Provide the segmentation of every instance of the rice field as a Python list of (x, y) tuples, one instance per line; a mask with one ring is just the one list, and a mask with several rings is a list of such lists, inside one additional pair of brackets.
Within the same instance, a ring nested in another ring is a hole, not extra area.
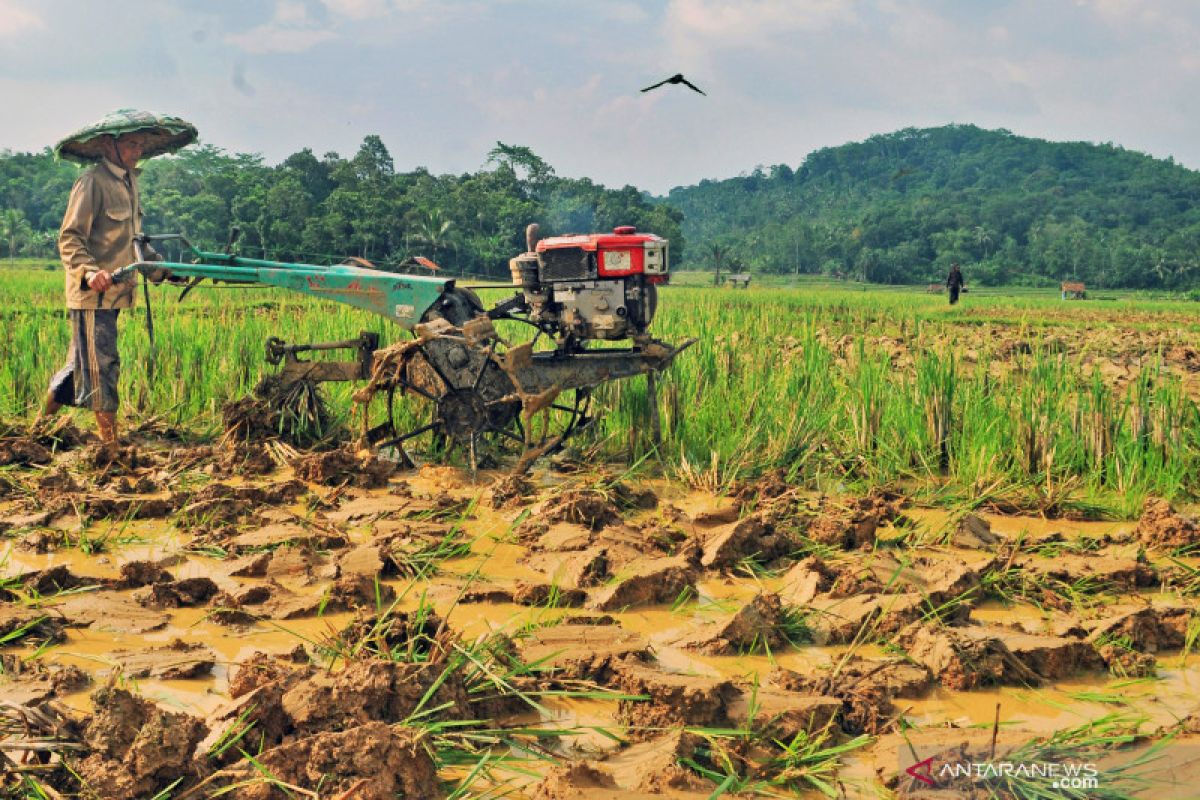
[[(738, 479), (782, 469), (790, 481), (821, 488), (895, 487), (928, 503), (1090, 517), (1131, 517), (1148, 495), (1191, 501), (1200, 475), (1195, 348), (1200, 347), (1200, 328), (1189, 302), (1137, 297), (1066, 303), (1050, 292), (970, 293), (957, 308), (924, 291), (810, 284), (732, 290), (689, 285), (666, 288), (653, 329), (663, 341), (697, 340), (659, 384), (664, 440), (656, 450), (646, 433), (647, 395), (643, 379), (605, 386), (598, 394), (604, 417), (577, 446), (595, 448), (611, 461), (656, 461), (665, 474), (716, 491)], [(273, 289), (201, 288), (177, 304), (178, 289), (153, 288), (157, 351), (152, 357), (140, 307), (122, 321), (123, 394), (128, 424), (153, 417), (208, 437), (218, 432), (221, 405), (249, 391), (270, 368), (262, 357), (268, 335), (299, 342), (349, 338), (374, 329), (388, 342), (404, 332), (369, 314)], [(27, 419), (35, 412), (48, 377), (66, 356), (67, 324), (61, 305), (61, 272), (4, 270), (5, 336), (0, 345), (0, 418)], [(325, 386), (332, 408), (348, 412), (350, 387)]]
[[(602, 387), (599, 422), (525, 475), (428, 463), (414, 470), (350, 447), (308, 450), (279, 441), (273, 431), (223, 440), (222, 405), (251, 392), (264, 373), (267, 336), (300, 342), (350, 339), (366, 328), (390, 339), (407, 334), (365, 313), (276, 290), (201, 288), (180, 305), (173, 287), (153, 288), (157, 349), (152, 353), (139, 307), (122, 321), (124, 422), (137, 444), (111, 455), (66, 422), (29, 430), (47, 378), (65, 356), (67, 329), (58, 271), (5, 269), (0, 387), (0, 796), (186, 800), (203, 797), (385, 800), (396, 796), (552, 800), (581, 797), (911, 797), (924, 784), (907, 768), (935, 758), (1095, 766), (1096, 781), (1062, 797), (1189, 797), (1199, 765), (1200, 669), (1197, 665), (1200, 522), (1169, 504), (1196, 500), (1200, 333), (1188, 302), (1141, 296), (1064, 304), (1046, 292), (970, 293), (957, 308), (924, 291), (810, 283), (715, 290), (691, 275), (661, 294), (655, 332), (668, 343), (697, 339), (658, 383), (663, 442), (649, 437), (647, 385), (639, 378)], [(1046, 780), (1002, 774), (970, 788), (1000, 798), (1049, 797)], [(324, 385), (329, 406), (345, 417), (352, 386)]]

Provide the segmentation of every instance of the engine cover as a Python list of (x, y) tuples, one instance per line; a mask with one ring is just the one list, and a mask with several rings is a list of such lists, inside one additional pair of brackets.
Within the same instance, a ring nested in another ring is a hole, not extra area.
[(599, 280), (575, 282), (557, 282), (552, 285), (553, 300), (559, 306), (562, 325), (582, 338), (609, 340), (626, 338), (634, 332), (631, 328), (625, 297), (625, 282), (620, 280)]

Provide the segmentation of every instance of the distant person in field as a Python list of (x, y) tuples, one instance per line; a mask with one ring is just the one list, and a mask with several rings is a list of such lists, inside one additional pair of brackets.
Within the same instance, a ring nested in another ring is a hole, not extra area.
[(949, 293), (949, 301), (952, 306), (957, 303), (961, 292), (965, 284), (965, 280), (958, 264), (953, 263), (946, 282)]
[(54, 149), (58, 157), (90, 165), (73, 184), (58, 239), (58, 248), (65, 271), (65, 297), (71, 328), (71, 339), (66, 364), (52, 377), (40, 419), (52, 417), (64, 405), (92, 409), (103, 444), (114, 447), (118, 440), (117, 421), (120, 362), (117, 346), (117, 319), (121, 310), (134, 306), (136, 281), (113, 282), (113, 272), (136, 261), (134, 238), (141, 230), (141, 210), (138, 186), (138, 161), (181, 148), (196, 139), (196, 129), (184, 120), (125, 109), (114, 113), (60, 141)]

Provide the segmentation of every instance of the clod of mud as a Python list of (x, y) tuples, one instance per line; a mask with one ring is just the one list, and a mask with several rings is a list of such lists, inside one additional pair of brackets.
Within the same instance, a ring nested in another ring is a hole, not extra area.
[(629, 727), (628, 736), (634, 741), (644, 740), (654, 734), (650, 731), (682, 726), (711, 726), (722, 727), (729, 724), (729, 704), (738, 698), (739, 692), (729, 680), (669, 673), (633, 662), (621, 662), (616, 671), (616, 684), (626, 695), (646, 695), (648, 700), (621, 699), (618, 705), (618, 719)]
[(44, 500), (49, 499), (56, 495), (79, 493), (82, 489), (80, 485), (71, 474), (64, 467), (60, 467), (55, 470), (44, 475), (37, 480), (37, 487), (39, 491), (39, 496)]
[(1161, 604), (1140, 606), (1123, 606), (1111, 607), (1105, 610), (1107, 616), (1096, 621), (1083, 623), (1090, 641), (1098, 646), (1115, 643), (1121, 649), (1151, 653), (1182, 648), (1187, 641), (1189, 628), (1194, 613), (1189, 607)]
[(155, 561), (143, 560), (137, 560), (124, 563), (120, 565), (120, 576), (118, 586), (122, 588), (139, 588), (153, 584), (173, 581), (175, 577), (166, 569), (177, 565), (183, 561), (181, 557), (169, 557)]
[(219, 571), (230, 577), (254, 577), (258, 578), (265, 577), (267, 568), (272, 558), (272, 552), (259, 552), (238, 557), (222, 564)]
[[(0, 518), (0, 533), (46, 526), (53, 520), (68, 510), (67, 504), (54, 504), (52, 507), (10, 514)], [(24, 549), (46, 552), (53, 550), (59, 537), (43, 532), (36, 535), (40, 541), (36, 541), (28, 535), (17, 544)]]
[(93, 711), (82, 736), (91, 753), (74, 767), (93, 791), (107, 800), (133, 800), (152, 796), (176, 780), (189, 774), (192, 750), (204, 735), (204, 726), (200, 720), (185, 714), (165, 711), (125, 690), (109, 686), (98, 690), (92, 694)]
[(591, 608), (602, 611), (617, 611), (625, 608), (674, 602), (685, 590), (693, 592), (696, 576), (692, 567), (684, 558), (646, 558), (631, 563), (625, 567), (612, 584), (596, 590), (591, 603)]
[(1173, 549), (1195, 545), (1200, 539), (1200, 529), (1195, 521), (1178, 513), (1165, 499), (1147, 498), (1136, 531), (1137, 538), (1147, 547), (1157, 549)]
[(99, 473), (101, 478), (110, 478), (133, 474), (140, 470), (155, 466), (159, 463), (158, 457), (133, 445), (122, 446), (102, 443), (87, 446), (83, 454), (83, 463), (93, 470)]
[(30, 439), (6, 439), (0, 441), (0, 466), (32, 466), (49, 464), (53, 459), (53, 454), (51, 450)]
[(769, 652), (793, 642), (788, 638), (804, 632), (784, 630), (784, 609), (779, 597), (772, 594), (761, 594), (732, 614), (706, 625), (674, 642), (675, 646), (709, 655), (726, 655), (749, 652)]
[(1138, 589), (1159, 585), (1159, 577), (1153, 566), (1142, 558), (1127, 558), (1108, 553), (1085, 555), (1062, 553), (1052, 559), (1025, 557), (1014, 561), (1014, 565), (1031, 575), (1044, 577), (1066, 584), (1086, 581), (1085, 585), (1093, 586), (1095, 592), (1116, 591), (1134, 592)]
[(757, 513), (712, 530), (704, 540), (700, 562), (704, 568), (721, 570), (734, 568), (748, 560), (764, 566), (770, 565), (779, 558), (789, 556), (795, 549), (795, 543), (790, 536), (776, 531), (773, 525), (767, 523), (762, 514)]
[(756, 691), (743, 690), (742, 695), (731, 702), (728, 710), (729, 718), (736, 726), (749, 729), (760, 735), (773, 740), (788, 742), (803, 734), (815, 735), (835, 723), (842, 708), (842, 701), (834, 697), (818, 695), (808, 695), (760, 687)]
[(530, 560), (530, 566), (544, 574), (549, 581), (558, 585), (571, 588), (587, 588), (600, 586), (610, 577), (612, 566), (607, 548), (601, 547), (591, 547), (587, 549), (562, 556), (546, 557), (536, 557)]
[(238, 699), (268, 684), (287, 684), (287, 688), (303, 679), (310, 677), (314, 671), (309, 665), (309, 657), (303, 645), (298, 645), (294, 650), (281, 656), (257, 651), (241, 662), (230, 678), (228, 691), (231, 698)]
[(411, 510), (420, 505), (408, 494), (399, 496), (391, 491), (384, 495), (374, 494), (360, 497), (346, 496), (336, 509), (325, 512), (324, 519), (335, 525), (371, 523), (386, 519), (391, 519), (401, 512)]
[(959, 605), (977, 600), (982, 594), (982, 577), (1002, 565), (999, 556), (976, 556), (970, 553), (967, 558), (956, 554), (943, 555), (931, 551), (902, 560), (885, 553), (876, 553), (865, 563), (880, 583), (893, 587), (893, 591), (908, 590), (922, 595), (930, 608), (938, 608), (948, 604)]
[(235, 626), (252, 624), (256, 619), (288, 620), (315, 616), (323, 610), (335, 611), (342, 610), (341, 604), (327, 604), (328, 598), (320, 594), (310, 592), (302, 593), (293, 592), (274, 581), (267, 583), (243, 588), (233, 592), (223, 592), (213, 597), (213, 605), (217, 607), (210, 617), (220, 624)]
[(956, 547), (967, 549), (992, 550), (1003, 541), (1001, 537), (992, 531), (991, 524), (986, 520), (974, 514), (968, 513), (959, 519), (952, 528), (948, 543)]
[(652, 659), (648, 641), (641, 635), (624, 630), (617, 626), (574, 623), (542, 628), (533, 631), (519, 644), (519, 654), (523, 663), (537, 663), (547, 678), (559, 680), (588, 680), (603, 685), (609, 684), (620, 664), (627, 661), (648, 662)]
[(396, 470), (397, 463), (369, 453), (358, 453), (351, 446), (347, 445), (335, 450), (302, 456), (293, 463), (295, 474), (300, 480), (331, 486), (349, 485), (361, 488), (379, 488), (387, 485), (390, 477)]
[(810, 603), (819, 593), (833, 599), (884, 591), (884, 584), (868, 568), (848, 563), (828, 564), (818, 556), (808, 556), (792, 566), (782, 579), (779, 594), (787, 602), (801, 604)]
[(391, 727), (379, 721), (337, 732), (322, 732), (266, 750), (256, 757), (257, 766), (244, 765), (223, 774), (231, 783), (248, 782), (235, 796), (241, 800), (275, 800), (281, 794), (269, 781), (257, 782), (252, 779), (265, 772), (277, 780), (293, 786), (321, 786), (323, 796), (351, 798), (358, 800), (392, 800), (396, 798), (432, 798), (440, 795), (436, 766), (417, 730)]
[(1123, 678), (1134, 678), (1153, 677), (1157, 675), (1157, 658), (1152, 654), (1130, 649), (1123, 643), (1105, 642), (1096, 645), (1096, 651), (1107, 666), (1112, 675)]
[(194, 577), (178, 580), (155, 582), (135, 592), (133, 596), (138, 603), (148, 608), (156, 609), (183, 608), (199, 606), (204, 604), (218, 592), (218, 586), (208, 577)]
[(103, 630), (138, 635), (161, 629), (167, 625), (170, 619), (166, 613), (146, 608), (136, 602), (117, 593), (104, 591), (72, 596), (55, 608), (61, 614), (66, 624), (72, 627), (89, 627), (95, 630)]
[(325, 646), (336, 649), (351, 649), (360, 655), (404, 653), (413, 660), (424, 659), (431, 662), (442, 656), (450, 650), (455, 637), (442, 619), (435, 614), (424, 612), (400, 612), (376, 614), (360, 609), (356, 617), (330, 641), (326, 642)]
[(376, 609), (386, 607), (396, 598), (396, 592), (391, 586), (380, 582), (373, 576), (351, 574), (339, 577), (328, 590), (328, 602), (325, 607), (325, 611), (342, 610), (351, 610), (361, 607)]
[(14, 578), (28, 593), (38, 596), (45, 597), (54, 595), (58, 593), (75, 589), (100, 585), (102, 582), (94, 578), (79, 576), (73, 573), (67, 565), (60, 564), (53, 567), (21, 575)]
[(255, 485), (232, 486), (217, 482), (208, 485), (186, 498), (181, 497), (181, 514), (186, 520), (202, 522), (210, 526), (216, 523), (235, 523), (264, 507), (292, 503), (310, 491), (301, 480), (286, 480), (259, 486)]
[(106, 657), (117, 664), (123, 678), (139, 679), (150, 678), (164, 680), (177, 680), (197, 678), (210, 674), (217, 658), (216, 653), (206, 646), (198, 643), (187, 643), (177, 639), (164, 647), (135, 650), (121, 650), (112, 652)]
[[(807, 625), (815, 644), (846, 644), (861, 638), (865, 627), (869, 640), (878, 640), (890, 635), (926, 615), (930, 608), (925, 598), (917, 591), (897, 594), (868, 594), (839, 598), (819, 596), (805, 606)], [(940, 610), (940, 618), (946, 622), (963, 622), (969, 617), (969, 608), (964, 603)]]
[(739, 507), (743, 507), (767, 504), (771, 501), (793, 494), (798, 490), (787, 482), (786, 472), (780, 468), (768, 472), (753, 480), (735, 482), (731, 488), (730, 495), (737, 503)]
[(639, 540), (667, 555), (680, 555), (698, 562), (700, 557), (699, 542), (685, 527), (690, 527), (686, 520), (669, 518), (665, 516), (640, 523), (636, 529)]
[(842, 689), (877, 693), (894, 698), (918, 698), (924, 696), (933, 686), (932, 676), (925, 667), (900, 658), (870, 659), (853, 657), (843, 662), (836, 662), (836, 669), (826, 672), (802, 674), (778, 666), (770, 675), (769, 680), (771, 684), (781, 689), (812, 694), (833, 694)]
[(293, 686), (282, 696), (282, 707), (294, 730), (305, 734), (334, 729), (343, 729), (372, 722), (392, 723), (402, 721), (417, 710), (423, 699), (429, 709), (445, 707), (448, 714), (471, 719), (467, 694), (458, 674), (444, 675), (442, 665), (408, 663), (380, 660), (365, 660), (349, 664), (343, 671), (335, 673), (319, 673)]
[(579, 551), (591, 545), (595, 535), (593, 530), (571, 522), (557, 522), (551, 525), (541, 525), (537, 528), (523, 528), (524, 533), (535, 535), (526, 537), (530, 550), (551, 553), (561, 553), (565, 551)]
[(333, 530), (325, 530), (315, 525), (302, 525), (295, 522), (274, 522), (240, 534), (222, 543), (225, 548), (235, 553), (242, 553), (266, 550), (278, 551), (287, 545), (316, 550), (326, 550), (339, 549), (347, 546), (348, 541), (343, 533)]
[(587, 602), (588, 596), (586, 591), (576, 588), (564, 588), (553, 584), (518, 581), (514, 584), (511, 596), (511, 602), (519, 605), (541, 607), (568, 608), (577, 608), (582, 606)]
[(16, 654), (0, 654), (0, 695), (9, 702), (21, 705), (37, 705), (51, 699), (86, 687), (91, 681), (90, 675), (78, 667), (71, 665), (48, 665), (39, 660), (29, 660)]
[(557, 765), (552, 768), (542, 780), (531, 789), (529, 796), (532, 800), (616, 800), (621, 797), (629, 797), (628, 793), (620, 790), (614, 777), (608, 769), (585, 761), (581, 761)]
[(161, 519), (167, 517), (176, 510), (178, 503), (176, 498), (115, 496), (91, 493), (81, 498), (77, 505), (78, 512), (83, 518), (100, 519), (120, 519), (124, 520), (145, 519)]
[[(628, 788), (634, 791), (657, 796), (677, 792), (703, 792), (706, 798), (712, 793), (712, 784), (681, 764), (682, 760), (695, 760), (698, 750), (706, 749), (706, 740), (697, 734), (676, 730), (654, 739), (631, 746), (613, 755), (606, 761), (614, 771), (624, 775), (636, 775), (637, 783)], [(633, 793), (627, 792), (623, 795), (628, 798)]]
[(520, 505), (536, 494), (536, 487), (522, 475), (510, 474), (496, 480), (490, 487), (490, 504), (493, 509), (501, 509)]
[(862, 498), (850, 498), (838, 500), (830, 499), (823, 501), (817, 517), (807, 527), (806, 536), (816, 543), (834, 546), (847, 550), (857, 549), (874, 544), (877, 530), (881, 527), (898, 519), (901, 515), (901, 501), (878, 495), (870, 495)]
[(35, 643), (39, 644), (47, 642), (53, 643), (65, 640), (63, 620), (54, 614), (4, 603), (0, 607), (0, 641), (9, 646), (16, 646)]
[(275, 471), (278, 465), (268, 449), (258, 442), (233, 441), (221, 451), (213, 466), (213, 473), (224, 476), (237, 476), (250, 477), (267, 475)]
[(988, 684), (1009, 684), (1036, 685), (1045, 680), (1055, 680), (1085, 669), (1097, 669), (1102, 665), (1098, 654), (1086, 642), (1071, 638), (1036, 635), (1002, 628), (971, 625), (956, 627), (939, 626), (927, 623), (914, 623), (900, 632), (897, 641), (913, 660), (927, 667), (944, 687), (957, 690), (965, 690)]
[(892, 701), (897, 698), (919, 698), (933, 687), (933, 678), (925, 667), (899, 659), (872, 660), (854, 658), (838, 663), (836, 669), (810, 674), (803, 674), (777, 666), (768, 677), (768, 684), (782, 690), (812, 695), (824, 695), (838, 698), (843, 703), (839, 719), (843, 731), (852, 735), (865, 734), (876, 735), (891, 728), (899, 714)]
[(382, 576), (388, 568), (390, 562), (386, 555), (386, 548), (376, 543), (370, 543), (357, 546), (346, 551), (340, 555), (336, 563), (337, 577), (356, 575), (371, 578)]
[(30, 442), (55, 452), (65, 452), (96, 441), (97, 437), (92, 433), (79, 429), (70, 418), (64, 415), (41, 425), (26, 425), (14, 424), (5, 426), (0, 422), (0, 453), (6, 444), (17, 442)]
[[(582, 526), (591, 531), (597, 531), (604, 527), (621, 521), (620, 510), (612, 498), (596, 489), (579, 489), (560, 492), (552, 496), (531, 511), (531, 518), (545, 525), (562, 522), (570, 523)], [(528, 530), (531, 526), (522, 526)]]

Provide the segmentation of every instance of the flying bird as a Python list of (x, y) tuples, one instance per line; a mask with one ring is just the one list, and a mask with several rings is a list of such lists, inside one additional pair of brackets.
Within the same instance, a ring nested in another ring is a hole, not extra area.
[(706, 96), (706, 93), (690, 82), (681, 74), (675, 74), (675, 75), (648, 87), (639, 90), (644, 93), (660, 87), (666, 84), (684, 85), (696, 92)]

